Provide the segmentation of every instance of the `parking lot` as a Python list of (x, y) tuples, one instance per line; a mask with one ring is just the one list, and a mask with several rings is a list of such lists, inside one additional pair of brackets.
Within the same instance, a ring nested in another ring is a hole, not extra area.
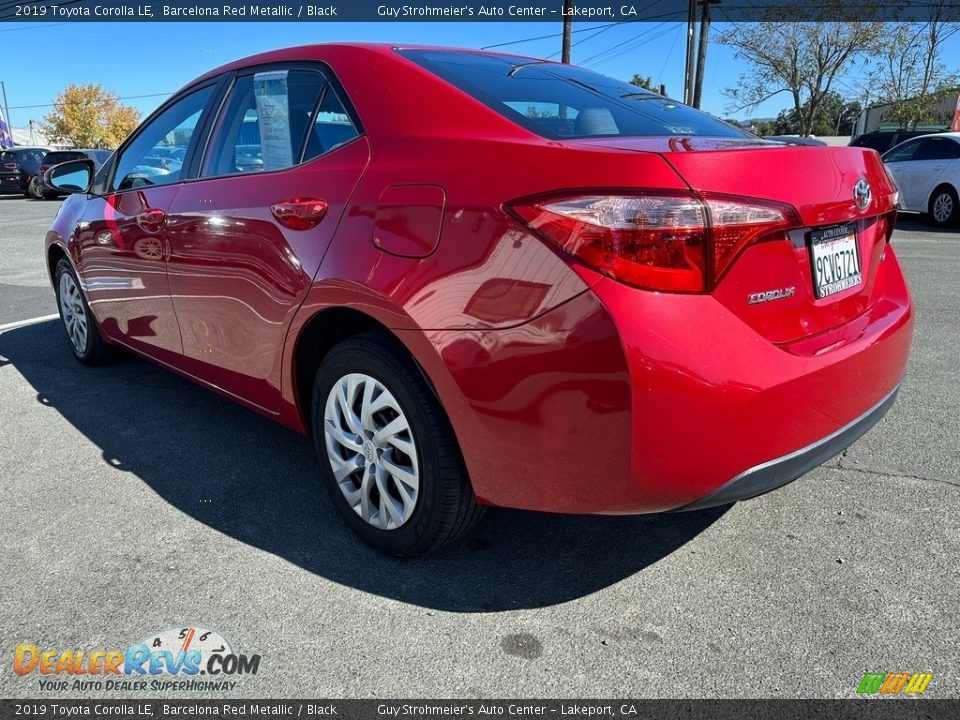
[[(852, 697), (864, 672), (934, 672), (927, 696), (960, 698), (960, 454), (960, 373), (960, 232), (935, 231), (918, 220), (902, 220), (893, 240), (918, 304), (915, 344), (899, 400), (886, 419), (845, 454), (780, 491), (727, 508), (688, 514), (608, 518), (566, 517), (494, 510), (463, 547), (423, 560), (395, 561), (379, 556), (356, 540), (335, 514), (319, 482), (309, 441), (155, 366), (132, 357), (103, 368), (86, 368), (72, 358), (57, 321), (16, 324), (57, 312), (42, 257), (42, 239), (59, 203), (0, 197), (0, 409), (0, 697), (41, 697), (36, 674), (20, 678), (12, 672), (13, 647), (24, 641), (49, 649), (124, 648), (165, 628), (193, 626), (216, 629), (243, 653), (262, 655), (259, 671), (220, 697), (449, 697)], [(131, 695), (93, 691), (69, 697)]]

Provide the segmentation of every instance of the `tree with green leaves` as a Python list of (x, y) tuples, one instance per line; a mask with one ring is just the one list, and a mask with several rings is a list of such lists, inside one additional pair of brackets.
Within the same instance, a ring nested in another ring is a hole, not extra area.
[(652, 77), (648, 76), (643, 76), (639, 74), (634, 74), (632, 78), (629, 82), (633, 85), (651, 91), (656, 92), (653, 83)]
[(892, 23), (887, 26), (887, 39), (870, 78), (870, 83), (879, 100), (894, 105), (885, 115), (899, 122), (902, 128), (914, 129), (918, 123), (939, 119), (938, 107), (944, 98), (960, 85), (960, 77), (940, 60), (945, 40), (960, 31), (960, 8), (951, 0), (933, 0), (930, 5), (930, 16), (926, 23)]
[(806, 136), (813, 133), (821, 107), (836, 80), (858, 62), (865, 61), (877, 51), (884, 23), (830, 19), (845, 15), (841, 7), (823, 8), (824, 17), (815, 21), (797, 22), (775, 19), (763, 22), (739, 23), (719, 35), (719, 42), (732, 48), (737, 56), (747, 61), (751, 70), (740, 76), (737, 86), (726, 91), (732, 100), (731, 110), (738, 111), (754, 107), (775, 96), (786, 92), (791, 98), (798, 134)]
[[(816, 135), (848, 135), (852, 134), (855, 123), (862, 110), (861, 105), (858, 101), (847, 102), (837, 93), (833, 91), (826, 92), (813, 116), (809, 134)], [(801, 134), (801, 120), (794, 109), (788, 109), (780, 112), (773, 124), (773, 131), (769, 134), (784, 135)], [(804, 112), (809, 110), (805, 107)]]

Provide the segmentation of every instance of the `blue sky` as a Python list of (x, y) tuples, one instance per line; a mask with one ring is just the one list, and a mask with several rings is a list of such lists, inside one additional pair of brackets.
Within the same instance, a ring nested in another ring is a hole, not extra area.
[[(471, 47), (479, 47), (560, 32), (560, 23), (414, 23), (402, 22), (340, 23), (122, 23), (0, 23), (0, 36), (9, 59), (0, 66), (0, 78), (5, 84), (13, 127), (26, 127), (30, 119), (41, 120), (50, 107), (21, 107), (48, 104), (57, 92), (70, 83), (97, 83), (119, 94), (145, 116), (169, 94), (203, 72), (249, 54), (290, 45), (346, 40), (431, 43)], [(629, 79), (635, 73), (652, 76), (655, 82), (665, 83), (670, 96), (682, 97), (685, 23), (624, 23), (602, 30), (589, 30), (599, 23), (574, 23), (573, 62), (614, 77)], [(702, 108), (717, 115), (728, 115), (729, 99), (721, 92), (735, 83), (740, 73), (748, 69), (728, 48), (712, 43), (709, 49)], [(501, 49), (540, 57), (559, 52), (560, 36), (505, 46)], [(750, 112), (731, 113), (736, 118), (773, 116), (791, 102), (785, 92)], [(854, 94), (857, 70), (838, 89)], [(944, 58), (960, 51), (960, 34), (944, 52)], [(725, 23), (715, 23), (714, 33), (724, 30)]]

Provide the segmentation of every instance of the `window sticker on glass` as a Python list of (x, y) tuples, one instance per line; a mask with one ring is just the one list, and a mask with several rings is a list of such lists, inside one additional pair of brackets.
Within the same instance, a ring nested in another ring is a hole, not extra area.
[(266, 171), (285, 168), (293, 165), (288, 94), (288, 70), (258, 73), (254, 75), (254, 91), (256, 100), (262, 156), (262, 169)]

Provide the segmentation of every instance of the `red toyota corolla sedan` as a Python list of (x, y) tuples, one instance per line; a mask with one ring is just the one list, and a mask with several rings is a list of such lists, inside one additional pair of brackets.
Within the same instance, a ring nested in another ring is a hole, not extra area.
[(893, 403), (907, 360), (914, 321), (910, 295), (890, 241), (897, 194), (875, 151), (845, 147), (793, 147), (769, 143), (672, 100), (576, 67), (473, 50), (367, 45), (324, 45), (288, 49), (244, 59), (207, 74), (180, 91), (143, 123), (96, 175), (84, 160), (59, 165), (45, 181), (72, 193), (45, 239), (48, 264), (71, 349), (81, 362), (100, 363), (113, 345), (128, 348), (314, 438), (322, 476), (341, 515), (363, 539), (388, 554), (415, 555), (444, 546), (473, 526), (485, 504), (566, 513), (635, 513), (704, 508), (749, 498), (786, 484), (844, 449), (880, 419)]

